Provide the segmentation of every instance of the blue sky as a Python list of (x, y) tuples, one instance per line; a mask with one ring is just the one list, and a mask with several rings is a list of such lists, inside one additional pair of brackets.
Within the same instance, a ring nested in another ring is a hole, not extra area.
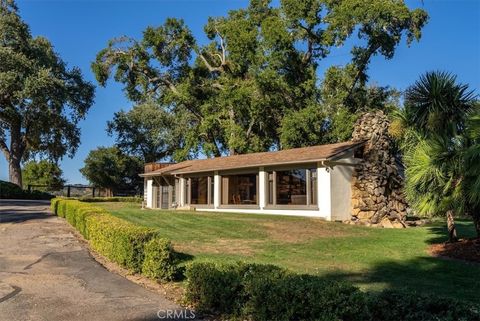
[[(77, 66), (81, 68), (86, 78), (94, 82), (90, 66), (97, 52), (105, 47), (107, 41), (113, 37), (125, 35), (139, 38), (144, 27), (160, 25), (168, 17), (182, 17), (200, 41), (206, 41), (203, 31), (203, 27), (208, 17), (225, 15), (229, 10), (246, 6), (249, 2), (237, 0), (209, 0), (104, 1), (72, 0), (54, 1), (24, 0), (18, 2), (21, 16), (30, 25), (32, 34), (45, 36), (52, 42), (57, 51), (70, 66)], [(430, 14), (430, 21), (424, 29), (420, 43), (413, 43), (409, 49), (403, 41), (392, 60), (386, 60), (381, 57), (375, 57), (370, 66), (370, 80), (380, 85), (389, 85), (402, 90), (416, 80), (420, 74), (426, 71), (438, 69), (450, 71), (458, 75), (459, 80), (469, 85), (480, 94), (480, 0), (410, 0), (406, 2), (410, 8), (422, 7)], [(60, 164), (69, 183), (87, 183), (79, 171), (88, 152), (98, 146), (108, 146), (113, 144), (113, 138), (107, 136), (105, 130), (107, 121), (112, 119), (114, 112), (123, 109), (129, 109), (131, 105), (125, 98), (120, 86), (111, 81), (106, 88), (97, 87), (95, 102), (85, 120), (80, 124), (82, 131), (82, 143), (73, 159), (65, 158)], [(341, 48), (333, 53), (331, 58), (321, 64), (320, 72), (332, 64), (342, 64), (349, 60), (348, 48)], [(4, 158), (0, 156), (0, 179), (4, 180), (8, 179), (8, 167)]]

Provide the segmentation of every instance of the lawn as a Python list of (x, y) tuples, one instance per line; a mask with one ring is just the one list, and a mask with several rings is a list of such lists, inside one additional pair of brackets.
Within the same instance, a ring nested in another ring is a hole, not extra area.
[[(422, 227), (403, 229), (383, 229), (354, 226), (308, 218), (280, 216), (194, 212), (180, 212), (156, 210), (141, 210), (138, 204), (128, 203), (96, 203), (108, 210), (114, 215), (140, 225), (158, 228), (164, 236), (172, 240), (175, 250), (184, 253), (187, 260), (214, 260), (220, 262), (225, 262), (241, 260), (280, 265), (301, 273), (316, 274), (327, 278), (348, 279), (365, 290), (375, 291), (386, 288), (405, 288), (422, 292), (428, 292), (480, 303), (480, 265), (432, 257), (428, 253), (428, 245), (445, 241), (445, 228), (441, 222)], [(458, 222), (459, 234), (464, 237), (470, 237), (474, 235), (473, 227), (468, 220)]]

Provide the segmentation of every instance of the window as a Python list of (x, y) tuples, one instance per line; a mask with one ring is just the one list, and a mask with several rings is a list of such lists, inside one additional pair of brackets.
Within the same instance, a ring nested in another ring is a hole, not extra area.
[(214, 205), (214, 192), (215, 188), (214, 183), (214, 179), (213, 177), (209, 177), (210, 185), (209, 196), (210, 194), (209, 200), (210, 198), (210, 204)]
[(234, 175), (222, 176), (222, 204), (227, 205), (254, 205), (258, 204), (257, 188), (258, 184), (258, 174), (240, 174)]
[(208, 199), (209, 201), (208, 194), (209, 185), (208, 182), (209, 180), (207, 176), (203, 177), (196, 177), (190, 178), (190, 204), (195, 204), (204, 205), (208, 204)]
[(274, 205), (274, 173), (268, 173), (268, 204)]
[(268, 172), (267, 193), (267, 203), (270, 205), (283, 205), (302, 206), (317, 205), (317, 172), (316, 168), (301, 168), (296, 169)]
[(306, 169), (294, 169), (296, 170), (282, 171), (276, 171), (276, 203), (280, 205), (307, 205), (307, 196)]
[(310, 204), (315, 205), (317, 205), (317, 189), (318, 191), (317, 184), (317, 169), (312, 169), (308, 170), (310, 178)]

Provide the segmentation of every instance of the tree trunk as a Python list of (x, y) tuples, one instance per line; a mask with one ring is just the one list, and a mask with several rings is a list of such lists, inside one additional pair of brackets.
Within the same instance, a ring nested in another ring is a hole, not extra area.
[(231, 107), (229, 111), (229, 115), (231, 127), (231, 130), (229, 142), (229, 156), (235, 155), (235, 150), (232, 144), (235, 138), (235, 135), (233, 130), (232, 130), (235, 124), (235, 113), (232, 107)]
[(447, 226), (448, 232), (449, 242), (454, 242), (458, 241), (458, 240), (455, 223), (452, 211), (450, 210), (448, 211), (447, 212)]
[(22, 175), (21, 171), (20, 160), (17, 159), (11, 156), (9, 160), (8, 159), (9, 167), (9, 180), (10, 182), (22, 187)]
[(19, 124), (12, 124), (10, 130), (10, 147), (7, 158), (9, 166), (9, 181), (21, 187), (22, 187), (22, 177), (21, 168), (20, 164), (25, 150), (25, 145), (22, 141), (21, 130)]
[(480, 207), (475, 207), (474, 206), (473, 211), (471, 214), (473, 219), (474, 226), (476, 231), (477, 237), (478, 238), (480, 239)]

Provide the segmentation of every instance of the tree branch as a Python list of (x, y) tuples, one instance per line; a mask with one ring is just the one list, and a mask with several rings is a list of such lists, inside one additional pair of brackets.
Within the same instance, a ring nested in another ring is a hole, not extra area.
[(7, 159), (7, 161), (10, 157), (10, 152), (6, 143), (3, 139), (0, 139), (0, 148), (4, 154)]

